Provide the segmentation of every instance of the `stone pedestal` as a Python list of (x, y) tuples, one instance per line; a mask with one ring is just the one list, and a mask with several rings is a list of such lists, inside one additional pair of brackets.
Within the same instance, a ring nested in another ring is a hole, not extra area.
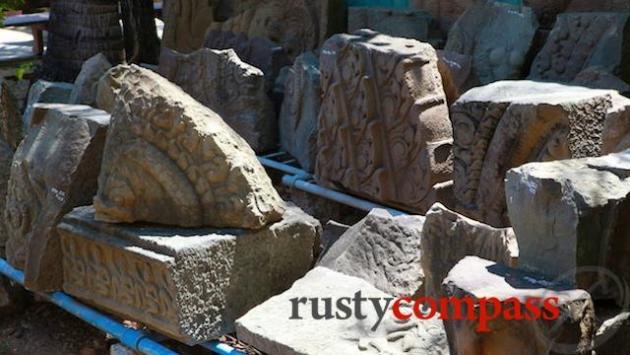
[(58, 228), (63, 252), (64, 276), (64, 290), (70, 294), (113, 313), (139, 321), (154, 329), (188, 344), (200, 343), (234, 331), (233, 322), (252, 308), (274, 295), (284, 291), (296, 280), (307, 272), (313, 260), (313, 247), (321, 228), (318, 222), (295, 207), (288, 207), (281, 220), (257, 231), (237, 229), (189, 229), (162, 227), (151, 225), (115, 225), (95, 221), (93, 207), (80, 207), (68, 214)]

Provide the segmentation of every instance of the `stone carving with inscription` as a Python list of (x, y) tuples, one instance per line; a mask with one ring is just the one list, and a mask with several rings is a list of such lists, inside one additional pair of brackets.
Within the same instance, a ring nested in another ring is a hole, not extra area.
[(414, 40), (385, 36), (366, 29), (351, 35), (336, 35), (327, 41), (322, 51), (321, 62), (322, 87), (324, 94), (319, 119), (318, 150), (316, 174), (324, 184), (341, 186), (357, 194), (420, 213), (424, 212), (436, 201), (431, 191), (434, 185), (449, 179), (452, 171), (450, 151), (452, 142), (452, 134), (446, 99), (438, 69), (436, 51), (429, 45)]
[(502, 81), (468, 91), (451, 108), (454, 131), (454, 191), (458, 210), (467, 216), (496, 227), (509, 226), (506, 208), (504, 185), (505, 173), (510, 169), (529, 162), (558, 160), (572, 158), (599, 156), (602, 152), (606, 128), (606, 121), (612, 106), (612, 97), (616, 92), (568, 86), (559, 84), (527, 81)]
[(630, 34), (627, 29), (630, 28), (630, 13), (568, 13), (559, 15), (555, 25), (545, 45), (538, 54), (533, 62), (529, 77), (530, 79), (551, 81), (568, 82), (575, 80), (578, 74), (589, 67), (596, 66), (630, 83)]
[(530, 7), (517, 7), (492, 1), (480, 1), (470, 7), (454, 25), (450, 30), (445, 50), (462, 54), (472, 55), (473, 59), (473, 72), (481, 84), (487, 84), (498, 80), (513, 79), (520, 79), (524, 69), (524, 65), (538, 27), (538, 22)]
[(281, 220), (256, 231), (236, 229), (189, 229), (142, 224), (110, 224), (96, 221), (93, 206), (76, 208), (64, 218), (58, 229), (61, 237), (64, 272), (64, 291), (116, 314), (139, 321), (156, 330), (189, 344), (197, 344), (234, 331), (234, 321), (252, 308), (274, 295), (282, 292), (306, 273), (311, 266), (315, 241), (319, 239), (320, 223), (292, 205), (286, 209)]
[(176, 84), (198, 101), (218, 113), (258, 154), (277, 148), (277, 134), (278, 126), (272, 102), (265, 92), (265, 78), (261, 70), (241, 61), (233, 50), (214, 50), (205, 48), (189, 54), (181, 54), (168, 49), (163, 49), (161, 57), (159, 70), (160, 74)]
[(10, 264), (24, 271), (26, 288), (36, 291), (55, 291), (61, 289), (62, 277), (61, 251), (59, 238), (55, 228), (63, 215), (75, 207), (90, 203), (97, 189), (97, 179), (110, 117), (106, 112), (86, 106), (59, 104), (35, 104), (29, 133), (16, 151), (12, 164), (4, 213), (8, 238), (6, 249), (7, 258)]
[(214, 226), (258, 229), (281, 218), (284, 208), (284, 203), (274, 188), (264, 169), (247, 143), (214, 112), (196, 101), (174, 84), (152, 71), (133, 65), (121, 69), (117, 81), (120, 85), (112, 115), (112, 123), (106, 144), (98, 193), (94, 200), (98, 220), (115, 223), (141, 221), (188, 227)]
[(284, 48), (281, 46), (265, 38), (257, 37), (249, 39), (245, 34), (239, 34), (227, 31), (212, 30), (207, 33), (205, 38), (204, 47), (214, 49), (233, 49), (240, 59), (244, 62), (262, 70), (265, 75), (266, 89), (269, 92), (272, 88), (282, 68), (290, 64), (290, 60)]

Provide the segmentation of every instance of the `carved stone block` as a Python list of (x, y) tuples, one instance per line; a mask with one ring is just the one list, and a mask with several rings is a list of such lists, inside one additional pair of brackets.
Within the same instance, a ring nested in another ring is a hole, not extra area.
[(288, 207), (281, 220), (257, 231), (206, 229), (187, 229), (146, 225), (115, 225), (96, 221), (93, 207), (80, 207), (68, 214), (58, 228), (63, 249), (64, 291), (80, 299), (121, 316), (139, 321), (154, 329), (189, 344), (200, 343), (234, 331), (234, 321), (252, 308), (274, 295), (284, 291), (296, 280), (307, 272), (313, 260), (313, 247), (320, 230), (319, 222), (295, 207)]
[(604, 127), (602, 141), (603, 139), (602, 154), (607, 154), (621, 152), (627, 149), (630, 149), (630, 99), (615, 93), (611, 93), (612, 99), (612, 106), (608, 112)]
[(336, 35), (327, 41), (322, 51), (321, 60), (322, 87), (324, 94), (319, 119), (318, 150), (316, 174), (323, 183), (339, 185), (357, 194), (419, 213), (425, 212), (433, 203), (432, 188), (435, 184), (450, 179), (452, 165), (450, 153), (452, 133), (447, 104), (438, 68), (436, 52), (431, 46), (414, 40), (390, 37), (366, 30), (350, 35)]
[(312, 172), (315, 167), (317, 148), (318, 117), (321, 105), (321, 88), (319, 60), (312, 52), (307, 52), (297, 58), (293, 66), (289, 69), (285, 85), (284, 98), (279, 118), (280, 142), (283, 148), (297, 160), (304, 170)]
[(33, 111), (33, 105), (36, 103), (68, 103), (74, 84), (58, 82), (51, 82), (43, 80), (37, 80), (31, 87), (28, 94), (27, 104), (23, 116), (23, 127), (26, 131), (30, 125), (30, 122)]
[[(443, 289), (447, 296), (462, 300), (466, 298), (477, 300), (478, 307), (468, 307), (466, 301), (460, 304), (449, 302), (449, 314), (453, 315), (457, 306), (460, 310), (460, 317), (456, 320), (451, 319), (444, 320), (451, 353), (476, 355), (487, 354), (508, 354), (516, 351), (520, 354), (528, 355), (569, 353), (573, 354), (590, 355), (592, 342), (595, 335), (595, 312), (593, 303), (588, 292), (569, 288), (564, 284), (555, 282), (538, 274), (525, 272), (473, 256), (468, 256), (459, 262), (449, 273), (443, 284)], [(556, 319), (544, 308), (542, 298), (557, 298), (558, 319)], [(484, 308), (487, 328), (489, 332), (477, 332), (481, 324), (481, 299), (487, 299)], [(534, 318), (535, 314), (529, 309), (536, 307), (540, 313), (537, 319), (515, 319), (516, 314), (526, 317)], [(500, 310), (489, 298), (494, 298), (502, 303)], [(539, 302), (534, 302), (533, 298), (539, 298)], [(493, 314), (498, 315), (491, 320)], [(545, 316), (552, 319), (546, 320)]]
[(630, 2), (623, 0), (601, 0), (597, 1), (585, 0), (571, 0), (567, 8), (567, 12), (616, 12), (621, 13), (626, 12), (630, 12)]
[(97, 189), (97, 180), (110, 118), (108, 113), (86, 106), (58, 104), (35, 104), (34, 109), (33, 120), (28, 134), (14, 155), (8, 187), (5, 214), (6, 225), (9, 238), (6, 245), (7, 260), (15, 267), (24, 270), (26, 288), (36, 291), (54, 291), (61, 289), (62, 277), (61, 251), (59, 238), (55, 228), (62, 216), (76, 206), (90, 204)]
[(112, 114), (112, 124), (107, 138), (98, 193), (94, 200), (97, 219), (114, 223), (140, 221), (187, 227), (214, 226), (258, 229), (281, 219), (285, 204), (272, 185), (271, 181), (249, 145), (214, 112), (196, 101), (177, 86), (158, 74), (134, 65), (119, 68), (117, 76), (120, 84)]
[(96, 104), (97, 87), (99, 80), (112, 66), (105, 56), (99, 53), (83, 63), (81, 70), (74, 83), (74, 86), (70, 95), (69, 103), (74, 104), (78, 104), (92, 106)]
[(538, 54), (533, 62), (529, 77), (530, 79), (551, 81), (572, 82), (580, 72), (591, 66), (597, 66), (626, 81), (630, 81), (630, 34), (628, 30), (630, 26), (630, 13), (614, 13), (571, 13), (559, 15), (554, 27), (545, 45)]
[(348, 32), (351, 33), (361, 29), (370, 29), (380, 33), (396, 37), (402, 37), (420, 40), (425, 42), (429, 40), (431, 27), (433, 20), (432, 16), (428, 13), (424, 11), (405, 9), (380, 8), (376, 7), (350, 7), (348, 11)]
[(504, 180), (507, 170), (529, 162), (558, 160), (572, 158), (599, 156), (602, 152), (605, 123), (614, 92), (548, 83), (525, 81), (502, 81), (468, 91), (451, 107), (451, 117), (453, 121), (455, 146), (454, 191), (458, 210), (467, 216), (496, 227), (509, 226), (505, 201)]
[(246, 35), (225, 31), (213, 30), (208, 32), (205, 38), (204, 47), (214, 49), (233, 49), (242, 61), (262, 70), (265, 75), (266, 81), (266, 91), (271, 90), (282, 68), (290, 64), (290, 60), (285, 49), (281, 46), (265, 38), (256, 37), (250, 39)]
[(623, 282), (630, 285), (630, 261), (627, 256), (630, 248), (630, 155), (630, 151), (593, 158), (527, 164), (507, 172), (506, 189), (509, 215), (518, 239), (520, 252), (519, 266), (561, 279), (579, 288), (589, 289), (594, 298), (614, 298), (622, 302), (625, 290), (602, 270), (607, 269)]
[(382, 291), (395, 296), (418, 296), (424, 294), (424, 275), (422, 271), (421, 260), (424, 254), (421, 247), (422, 231), (425, 217), (419, 216), (393, 216), (385, 210), (379, 209), (374, 209), (362, 220), (347, 230), (322, 258), (319, 265), (345, 274), (363, 279)]
[(303, 52), (315, 50), (333, 33), (340, 32), (342, 25), (338, 22), (344, 18), (338, 15), (344, 11), (342, 0), (294, 0), (290, 1), (278, 0), (264, 0), (224, 22), (212, 24), (211, 29), (245, 34), (248, 38), (262, 37), (279, 44), (286, 50), (290, 58), (294, 59)]
[(163, 9), (164, 29), (162, 41), (162, 46), (171, 49), (186, 53), (194, 51), (202, 47), (206, 31), (215, 21), (215, 13), (218, 0), (208, 0), (204, 1), (196, 0), (165, 0), (163, 3)]
[(598, 67), (590, 67), (581, 71), (574, 79), (571, 83), (571, 85), (575, 85), (588, 87), (598, 89), (616, 90), (621, 94), (627, 97), (630, 97), (630, 85), (624, 81), (608, 72), (604, 68)]
[(21, 117), (18, 103), (10, 89), (8, 83), (4, 80), (0, 78), (0, 138), (6, 142), (13, 150), (17, 149), (23, 137), (23, 130)]
[(438, 203), (433, 206), (427, 214), (422, 233), (422, 266), (424, 273), (426, 295), (430, 297), (443, 297), (441, 285), (450, 270), (462, 259), (467, 256), (476, 256), (510, 266), (517, 267), (518, 259), (518, 247), (516, 237), (512, 228), (504, 228), (498, 229), (470, 219), (450, 210)]
[[(385, 306), (383, 320), (379, 323), (375, 308), (366, 298), (378, 300), (382, 308), (387, 299), (392, 297), (374, 287), (364, 280), (333, 271), (323, 267), (316, 267), (285, 292), (268, 300), (237, 320), (236, 331), (239, 339), (268, 354), (281, 355), (360, 354), (412, 354), (443, 355), (449, 353), (446, 336), (442, 322), (437, 318), (426, 320), (411, 319), (406, 321), (395, 320), (390, 307), (393, 302)], [(334, 318), (336, 304), (346, 305), (356, 296), (363, 298), (363, 303), (348, 306), (352, 313), (343, 320), (343, 310), (336, 312), (342, 316)], [(292, 299), (319, 300), (319, 304), (300, 304), (298, 308), (298, 319), (290, 319), (293, 315)], [(333, 316), (329, 319), (316, 319), (314, 315), (324, 315), (325, 301), (326, 297), (331, 300)], [(355, 306), (361, 313), (362, 319), (358, 319)], [(316, 313), (311, 312), (311, 307), (318, 307)], [(404, 310), (406, 314), (412, 310)]]
[(265, 92), (265, 78), (261, 70), (241, 61), (233, 50), (215, 50), (204, 48), (189, 54), (181, 54), (166, 48), (161, 53), (159, 73), (180, 87), (195, 99), (220, 115), (258, 154), (277, 148), (277, 138), (278, 123), (271, 100)]
[(442, 80), (445, 93), (450, 107), (460, 96), (460, 95), (478, 84), (478, 80), (474, 76), (472, 72), (472, 57), (468, 55), (453, 52), (438, 50), (438, 67)]
[(538, 22), (530, 7), (517, 7), (492, 1), (479, 1), (469, 8), (453, 26), (450, 30), (445, 50), (473, 56), (473, 72), (482, 84), (487, 84), (495, 81), (509, 79), (520, 79), (524, 69), (524, 65), (538, 27)]

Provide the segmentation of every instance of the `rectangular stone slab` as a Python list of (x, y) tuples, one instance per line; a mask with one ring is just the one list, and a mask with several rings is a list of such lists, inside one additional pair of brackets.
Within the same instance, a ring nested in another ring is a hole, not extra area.
[(285, 290), (308, 271), (313, 259), (313, 246), (320, 230), (319, 222), (295, 207), (288, 208), (281, 221), (257, 231), (234, 229), (191, 229), (156, 227), (147, 225), (109, 224), (95, 221), (93, 207), (80, 207), (68, 214), (58, 228), (62, 242), (65, 281), (64, 291), (82, 300), (116, 314), (134, 319), (169, 336), (189, 344), (200, 343), (233, 331), (234, 320), (270, 297)]

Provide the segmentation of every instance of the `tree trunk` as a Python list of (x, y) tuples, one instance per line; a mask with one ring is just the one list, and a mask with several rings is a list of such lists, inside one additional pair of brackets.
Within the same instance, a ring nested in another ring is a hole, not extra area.
[(140, 63), (157, 64), (160, 51), (160, 40), (158, 39), (152, 0), (121, 0), (121, 5), (125, 44), (126, 58), (129, 63)]
[(84, 61), (99, 53), (103, 53), (113, 65), (124, 61), (124, 44), (119, 12), (118, 1), (114, 0), (53, 0), (51, 4), (49, 25), (48, 44), (44, 58), (43, 77), (48, 80), (57, 81), (73, 82), (78, 74)]

